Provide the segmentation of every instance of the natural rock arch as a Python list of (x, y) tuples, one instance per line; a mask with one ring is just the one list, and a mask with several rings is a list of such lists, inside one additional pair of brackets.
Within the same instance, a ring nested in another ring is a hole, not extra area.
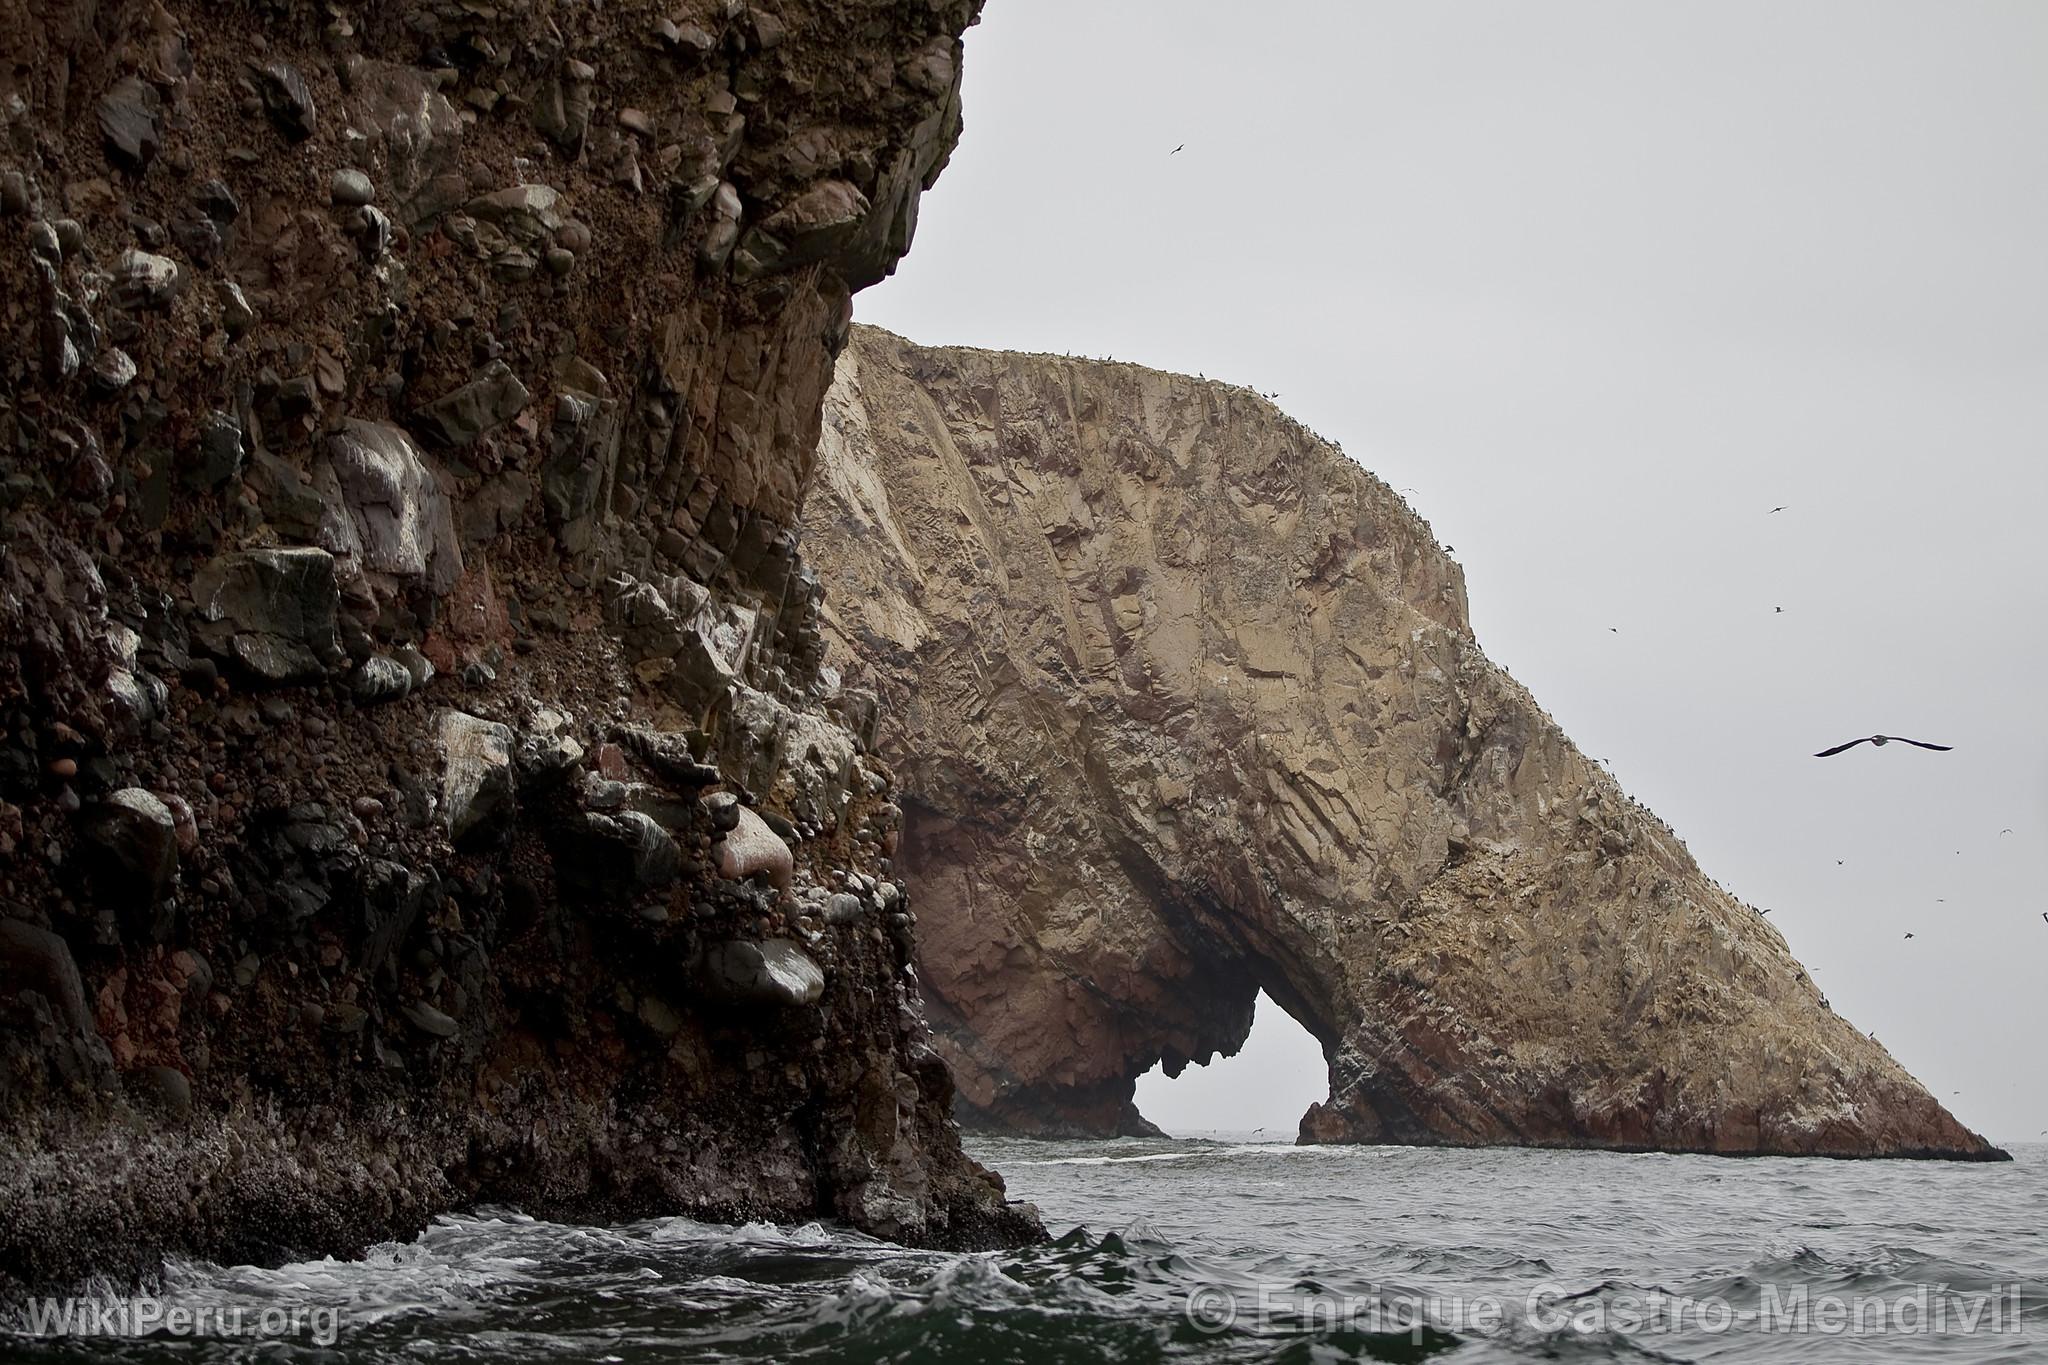
[(1249, 391), (1124, 365), (916, 346), (857, 328), (829, 404), (804, 536), (834, 590), (825, 610), (838, 661), (886, 699), (883, 744), (905, 791), (901, 866), (920, 914), (920, 971), (968, 1122), (1025, 1133), (1102, 1134), (1133, 1126), (1132, 1081), (1152, 1065), (1237, 1049), (1261, 986), (1324, 1045), (1332, 1097), (1302, 1119), (1312, 1140), (1533, 1144), (1737, 1152), (1976, 1155), (1987, 1151), (1874, 1042), (1831, 1011), (1770, 923), (1708, 880), (1670, 829), (1620, 791), (1472, 639), (1460, 570), (1393, 491)]

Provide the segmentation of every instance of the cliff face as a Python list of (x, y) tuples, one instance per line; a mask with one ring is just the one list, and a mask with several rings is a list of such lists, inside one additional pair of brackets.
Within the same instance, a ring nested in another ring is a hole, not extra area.
[(882, 747), (904, 783), (903, 861), (920, 910), (919, 968), (967, 1120), (1012, 1132), (1101, 1135), (1135, 1123), (1132, 1080), (1162, 1058), (1169, 1072), (1242, 1043), (1260, 986), (1321, 1040), (1332, 1092), (1301, 1121), (1303, 1141), (1559, 1145), (1746, 1153), (1989, 1156), (1878, 1044), (1832, 1013), (1770, 922), (1712, 885), (1670, 830), (1621, 791), (1473, 641), (1459, 568), (1389, 488), (1249, 391), (1122, 365), (916, 346), (857, 328), (828, 405), (820, 475), (806, 509), (806, 547), (836, 587), (826, 615), (834, 652), (882, 694)]
[(891, 270), (959, 130), (960, 39), (980, 0), (804, 0), (380, 5), (4, 0), (0, 8), (0, 883), (0, 1286), (145, 1266), (164, 1249), (231, 1258), (348, 1251), (465, 1201), (508, 1200), (543, 1215), (835, 1216), (912, 1241), (999, 1242), (1035, 1233), (957, 1146), (948, 1079), (918, 1014), (901, 895), (887, 880), (896, 809), (861, 733), (873, 717), (821, 671), (817, 577), (799, 562), (791, 534), (852, 292)]

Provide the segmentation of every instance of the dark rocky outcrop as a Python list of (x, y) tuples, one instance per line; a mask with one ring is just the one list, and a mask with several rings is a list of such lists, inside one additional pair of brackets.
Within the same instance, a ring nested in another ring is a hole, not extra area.
[(889, 931), (888, 856), (875, 825), (892, 787), (822, 665), (817, 579), (799, 563), (792, 532), (852, 291), (890, 271), (959, 129), (959, 43), (979, 0), (799, 0), (391, 5), (0, 0), (0, 932), (0, 1287), (143, 1269), (165, 1250), (226, 1259), (353, 1251), (470, 1200), (510, 1201), (541, 1215), (833, 1216), (909, 1241), (989, 1245), (1036, 1233), (956, 1143), (949, 1078), (928, 1044), (905, 938)]
[[(1876, 1043), (1834, 1013), (1770, 922), (1707, 879), (1675, 835), (1576, 749), (1522, 687), (1486, 659), (1470, 633), (1460, 569), (1395, 492), (1247, 390), (1122, 365), (916, 346), (858, 328), (831, 401), (805, 543), (835, 589), (827, 614), (838, 662), (881, 695), (882, 746), (901, 774), (903, 868), (919, 909), (919, 967), (968, 1120), (1016, 1132), (1105, 1135), (1134, 1129), (1133, 1078), (1238, 1049), (1262, 987), (1322, 1042), (1332, 1093), (1301, 1121), (1303, 1141), (1545, 1145), (1744, 1153), (1993, 1157)], [(900, 813), (884, 808), (876, 833), (893, 842)]]

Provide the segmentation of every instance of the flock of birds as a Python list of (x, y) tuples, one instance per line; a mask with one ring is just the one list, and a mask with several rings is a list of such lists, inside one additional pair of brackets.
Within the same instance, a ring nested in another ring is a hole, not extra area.
[[(1833, 757), (1865, 744), (1880, 748), (1893, 743), (1901, 743), (1936, 752), (1950, 752), (1954, 746), (1894, 735), (1874, 734), (1853, 739), (1816, 752), (1815, 757), (1826, 758)], [(1790, 509), (1789, 504), (1770, 507), (1765, 515), (1775, 515)], [(1185, 142), (1175, 147), (1168, 156), (1177, 155), (1186, 148)], [(1261, 393), (1269, 400), (1280, 398), (1279, 392), (1265, 393)], [(1781, 604), (1773, 607), (1774, 614), (1783, 614), (1785, 609)], [(1912, 940), (1916, 935), (1908, 930), (1904, 935), (1904, 940)], [(2008, 828), (2000, 831), (2000, 837), (2014, 832)], [(1618, 627), (1608, 627), (1610, 633), (1619, 634)], [(2048, 922), (2048, 911), (2043, 911), (2042, 916), (2043, 922)], [(1758, 913), (1768, 916), (1770, 909), (1762, 909)], [(1414, 489), (1402, 489), (1403, 492), (1414, 493)], [(1453, 547), (1445, 546), (1446, 553), (1451, 552)], [(1600, 759), (1600, 763), (1605, 766), (1608, 760)], [(1838, 859), (1837, 864), (1842, 866), (1843, 860)], [(2043, 1135), (2048, 1137), (2048, 1130), (2044, 1130)]]
[[(1874, 734), (1850, 740), (1816, 752), (1815, 757), (1826, 758), (1841, 754), (1866, 743), (1880, 748), (1892, 743), (1901, 743), (1937, 752), (1950, 752), (1954, 746), (1894, 735)], [(1768, 516), (1787, 510), (1787, 505), (1779, 505), (1769, 509)], [(1907, 930), (1903, 936), (1904, 940), (1913, 940), (1916, 934)], [(1785, 608), (1778, 605), (1773, 611), (1781, 614)], [(2001, 831), (2001, 837), (2013, 831), (2007, 829)], [(2043, 912), (2043, 920), (2048, 922), (2048, 912)], [(1842, 865), (1843, 860), (1837, 859), (1837, 866)]]
[[(1951, 752), (1954, 746), (1881, 733), (1856, 738), (1818, 751), (1813, 756), (1821, 758), (1834, 757), (1864, 744), (1880, 748), (1893, 743), (1900, 743), (1938, 752)], [(1766, 515), (1774, 515), (1789, 509), (1789, 505), (1779, 505), (1768, 509)], [(1903, 936), (1904, 940), (1913, 940), (1916, 934), (1908, 930)], [(1774, 614), (1783, 614), (1784, 606), (1774, 606)], [(2013, 833), (2011, 828), (2000, 830), (2000, 837)], [(1759, 914), (1767, 916), (1771, 913), (1768, 908), (1759, 910)], [(1619, 634), (1618, 627), (1608, 627), (1610, 633)], [(2042, 916), (2043, 922), (2048, 922), (2048, 911), (2043, 911)], [(1608, 766), (1608, 760), (1600, 759), (1602, 766)], [(1838, 867), (1843, 865), (1844, 860), (1836, 859)]]

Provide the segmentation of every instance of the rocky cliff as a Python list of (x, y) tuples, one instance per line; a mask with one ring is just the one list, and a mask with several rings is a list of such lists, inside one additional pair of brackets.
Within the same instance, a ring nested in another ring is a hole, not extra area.
[(1460, 571), (1423, 522), (1385, 485), (1250, 391), (1124, 365), (916, 346), (857, 328), (832, 394), (804, 543), (835, 589), (825, 612), (835, 653), (882, 694), (882, 747), (903, 781), (903, 858), (919, 909), (919, 969), (968, 1120), (1036, 1134), (1106, 1134), (1136, 1126), (1132, 1081), (1162, 1058), (1169, 1073), (1241, 1045), (1261, 986), (1322, 1042), (1331, 1094), (1301, 1120), (1302, 1141), (1550, 1145), (1733, 1153), (1987, 1157), (1995, 1152), (1956, 1121), (1875, 1042), (1833, 1013), (1770, 923), (1705, 877), (1671, 830), (1626, 796), (1474, 642)]
[(458, 1203), (500, 1199), (551, 1215), (841, 1216), (881, 1234), (926, 1242), (1003, 1242), (1036, 1232), (956, 1145), (949, 1082), (918, 1013), (902, 894), (890, 883), (891, 779), (862, 743), (873, 709), (821, 669), (817, 584), (791, 534), (852, 292), (889, 272), (959, 131), (960, 38), (980, 0), (710, 0), (362, 5), (294, 0), (0, 0), (0, 987), (0, 1287), (145, 1267), (165, 1249), (232, 1259), (353, 1250)]

